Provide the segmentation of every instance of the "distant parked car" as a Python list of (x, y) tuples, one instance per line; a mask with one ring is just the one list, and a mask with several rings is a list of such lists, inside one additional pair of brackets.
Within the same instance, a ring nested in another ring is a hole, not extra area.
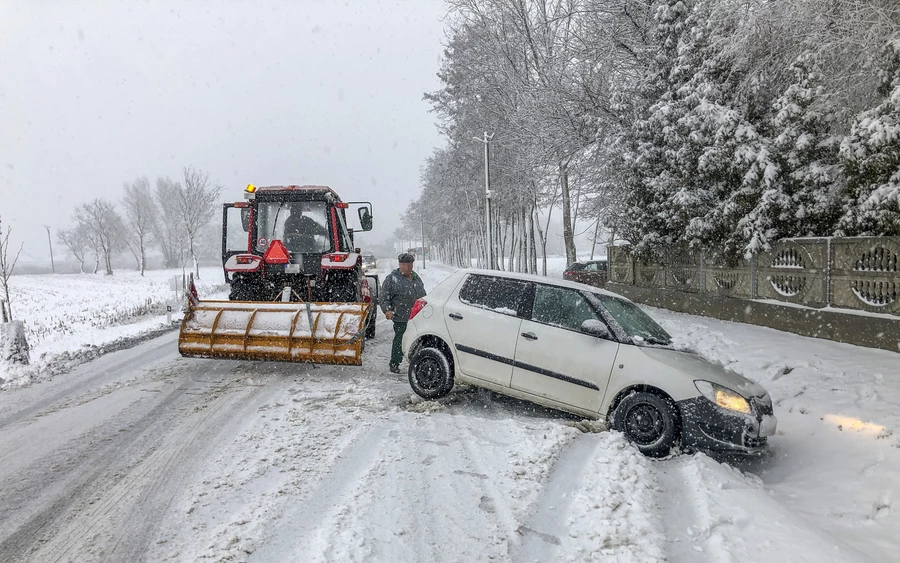
[(374, 271), (377, 267), (377, 263), (376, 258), (373, 253), (364, 252), (362, 255), (362, 271)]
[(458, 381), (590, 418), (605, 419), (611, 428), (622, 432), (647, 456), (664, 456), (679, 442), (687, 448), (753, 454), (767, 450), (767, 437), (775, 433), (776, 423), (770, 398), (763, 387), (694, 353), (674, 349), (668, 333), (632, 302), (615, 294), (571, 282), (521, 274), (462, 269), (449, 277), (426, 297), (415, 302), (403, 341), (404, 354), (410, 359), (409, 382), (415, 393), (430, 400), (448, 394)]
[(577, 282), (597, 287), (605, 287), (608, 277), (608, 264), (606, 259), (599, 259), (585, 262), (576, 262), (567, 267), (563, 274), (563, 279)]

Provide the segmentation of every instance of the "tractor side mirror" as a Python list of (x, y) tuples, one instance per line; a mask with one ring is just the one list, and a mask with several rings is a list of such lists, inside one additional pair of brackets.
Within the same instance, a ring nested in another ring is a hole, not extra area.
[(250, 208), (241, 208), (241, 220), (242, 228), (244, 232), (249, 232)]
[(373, 221), (372, 214), (368, 207), (360, 207), (358, 210), (358, 214), (360, 221), (361, 229), (364, 231), (368, 231), (372, 230), (373, 225)]

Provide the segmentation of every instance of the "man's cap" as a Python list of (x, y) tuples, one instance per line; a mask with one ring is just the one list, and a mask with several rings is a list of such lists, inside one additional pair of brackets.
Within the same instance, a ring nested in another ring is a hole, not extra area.
[(413, 263), (415, 262), (415, 258), (412, 254), (408, 253), (403, 253), (398, 256), (398, 262), (401, 263)]

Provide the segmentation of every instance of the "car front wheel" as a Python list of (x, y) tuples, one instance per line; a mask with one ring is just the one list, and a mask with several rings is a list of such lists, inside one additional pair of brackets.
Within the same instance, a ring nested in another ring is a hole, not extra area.
[(454, 377), (447, 358), (441, 351), (435, 348), (425, 347), (416, 351), (409, 366), (409, 382), (414, 392), (425, 399), (434, 399), (442, 397), (449, 393), (454, 384)]
[(623, 433), (642, 453), (650, 457), (663, 457), (669, 454), (671, 448), (679, 437), (679, 417), (675, 405), (670, 401), (652, 393), (636, 392), (625, 397), (616, 408), (612, 417), (612, 428)]

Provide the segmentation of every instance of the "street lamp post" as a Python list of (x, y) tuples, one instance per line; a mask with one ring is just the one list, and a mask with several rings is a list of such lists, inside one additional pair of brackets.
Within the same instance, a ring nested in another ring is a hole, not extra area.
[(476, 141), (484, 143), (485, 165), (485, 181), (486, 215), (486, 231), (487, 269), (495, 269), (494, 257), (492, 220), (491, 205), (491, 197), (489, 163), (490, 155), (489, 148), (489, 144), (494, 134), (489, 135), (485, 130), (483, 138), (472, 138)]

